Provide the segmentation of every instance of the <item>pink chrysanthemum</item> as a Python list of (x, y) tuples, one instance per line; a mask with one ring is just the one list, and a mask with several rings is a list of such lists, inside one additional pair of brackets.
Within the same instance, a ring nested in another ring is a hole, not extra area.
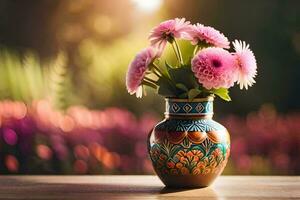
[(222, 88), (228, 88), (233, 86), (236, 79), (236, 61), (233, 55), (224, 49), (215, 47), (210, 47), (212, 48), (207, 48), (197, 53), (192, 60), (192, 70), (198, 79), (199, 83), (203, 85), (206, 89), (210, 89), (215, 88), (215, 89)]
[(238, 68), (237, 82), (240, 86), (240, 90), (241, 89), (245, 88), (247, 90), (249, 85), (251, 87), (255, 82), (254, 78), (257, 74), (257, 66), (255, 57), (253, 53), (249, 48), (250, 47), (246, 43), (241, 41), (235, 40), (233, 43), (234, 48), (236, 52), (234, 53), (235, 59), (236, 57), (237, 63), (236, 61)]
[(175, 18), (177, 19), (168, 20), (161, 23), (157, 26), (152, 29), (150, 33), (149, 38), (151, 45), (157, 47), (162, 51), (165, 47), (168, 41), (172, 41), (175, 38), (184, 39), (188, 39), (190, 38), (189, 33), (190, 28), (190, 23), (189, 21), (185, 21), (185, 18)]
[(192, 26), (190, 30), (190, 35), (192, 44), (195, 45), (199, 43), (200, 42), (204, 42), (208, 44), (212, 45), (216, 47), (225, 48), (227, 49), (230, 48), (230, 43), (226, 37), (221, 33), (217, 30), (211, 27), (202, 25), (202, 24), (197, 23), (197, 24)]
[(139, 52), (130, 64), (127, 72), (126, 81), (126, 86), (129, 93), (132, 94), (136, 93), (137, 98), (141, 98), (142, 97), (142, 93), (143, 91), (141, 83), (145, 76), (147, 70), (151, 62), (152, 63), (153, 62), (157, 55), (156, 51), (151, 47), (148, 47)]

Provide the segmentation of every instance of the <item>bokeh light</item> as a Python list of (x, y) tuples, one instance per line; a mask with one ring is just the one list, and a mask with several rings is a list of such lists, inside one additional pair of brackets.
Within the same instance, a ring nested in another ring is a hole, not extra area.
[(131, 0), (137, 8), (144, 12), (152, 12), (158, 10), (159, 8), (162, 4), (163, 0)]

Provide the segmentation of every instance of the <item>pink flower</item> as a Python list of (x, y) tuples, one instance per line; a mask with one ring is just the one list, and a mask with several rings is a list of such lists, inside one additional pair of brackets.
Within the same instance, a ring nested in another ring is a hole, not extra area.
[(143, 89), (141, 84), (143, 79), (144, 79), (146, 72), (149, 67), (149, 66), (154, 60), (157, 56), (156, 52), (152, 47), (148, 47), (139, 52), (130, 64), (127, 72), (126, 81), (126, 86), (129, 93), (132, 94), (136, 93), (137, 98), (141, 98), (142, 96)]
[(255, 57), (253, 53), (249, 48), (250, 47), (246, 43), (241, 41), (235, 40), (233, 43), (234, 48), (236, 52), (235, 51), (234, 55), (237, 61), (238, 71), (237, 82), (240, 86), (240, 89), (243, 89), (245, 87), (246, 91), (248, 88), (248, 86), (252, 86), (255, 82), (254, 78), (257, 74), (257, 66)]
[(236, 61), (233, 56), (227, 51), (221, 48), (211, 47), (212, 48), (207, 48), (197, 53), (192, 60), (192, 70), (198, 79), (199, 83), (203, 85), (206, 89), (219, 88), (227, 88), (232, 87), (236, 79)]
[(196, 25), (193, 25), (190, 31), (191, 41), (193, 45), (196, 45), (201, 42), (205, 42), (206, 43), (217, 47), (224, 48), (228, 49), (230, 44), (230, 43), (226, 37), (221, 33), (217, 30), (211, 27), (202, 25), (202, 24), (197, 23)]
[(189, 21), (185, 21), (185, 18), (175, 18), (177, 19), (168, 20), (161, 23), (157, 26), (152, 29), (150, 33), (149, 38), (151, 45), (157, 47), (162, 51), (165, 47), (168, 41), (171, 42), (174, 38), (185, 39), (189, 39), (190, 37), (188, 31), (189, 33), (190, 27), (190, 23)]

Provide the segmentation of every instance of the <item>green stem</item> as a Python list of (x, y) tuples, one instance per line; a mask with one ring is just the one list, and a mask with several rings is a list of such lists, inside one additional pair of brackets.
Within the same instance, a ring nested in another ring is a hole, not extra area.
[(174, 88), (176, 84), (174, 82), (170, 77), (168, 73), (161, 71), (159, 67), (154, 63), (152, 63), (154, 69), (156, 69), (161, 75), (161, 77), (159, 78), (165, 79), (171, 86), (172, 87)]
[(157, 71), (153, 70), (153, 72), (157, 77), (161, 77), (161, 76)]
[(165, 71), (162, 71), (158, 66), (153, 63), (153, 68), (157, 70), (161, 75), (160, 77), (163, 77), (169, 80), (171, 80), (169, 73)]
[(171, 44), (177, 59), (177, 60), (180, 65), (181, 61), (179, 54), (177, 50), (176, 45), (173, 41)]
[(197, 55), (196, 54), (199, 49), (199, 45), (196, 45), (193, 52), (193, 55)]
[(142, 84), (150, 87), (154, 89), (157, 89), (157, 85), (152, 82), (145, 80), (144, 81), (143, 79)]
[(178, 44), (175, 38), (174, 40), (175, 46), (177, 50), (179, 57), (181, 66), (182, 65), (184, 64), (183, 61), (182, 53), (181, 52)]
[(152, 68), (153, 66), (153, 70), (154, 68), (158, 73), (163, 74), (159, 68), (156, 64), (152, 63), (153, 64)]
[(152, 71), (156, 76), (161, 77), (162, 75), (162, 74), (159, 69), (158, 69), (154, 66)]
[(154, 69), (158, 71), (161, 75), (162, 76), (167, 78), (170, 79), (169, 74), (163, 71), (154, 63), (152, 63)]
[(152, 82), (151, 83), (156, 85), (156, 81), (152, 79), (151, 79), (148, 77), (144, 77), (144, 80), (148, 82)]

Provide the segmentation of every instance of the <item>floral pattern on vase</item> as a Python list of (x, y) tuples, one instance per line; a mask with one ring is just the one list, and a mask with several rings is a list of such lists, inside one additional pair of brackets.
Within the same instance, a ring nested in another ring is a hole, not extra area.
[[(185, 175), (186, 174), (192, 174), (194, 175), (212, 173), (218, 173), (222, 170), (226, 163), (227, 159), (229, 155), (229, 146), (222, 144), (215, 144), (208, 139), (207, 139), (200, 144), (194, 144), (186, 138), (182, 145), (180, 144), (173, 144), (166, 140), (161, 144), (155, 143), (151, 148), (150, 152), (150, 156), (153, 162), (156, 163), (157, 173), (172, 174), (174, 175), (179, 174)], [(187, 149), (185, 145), (189, 146)]]

